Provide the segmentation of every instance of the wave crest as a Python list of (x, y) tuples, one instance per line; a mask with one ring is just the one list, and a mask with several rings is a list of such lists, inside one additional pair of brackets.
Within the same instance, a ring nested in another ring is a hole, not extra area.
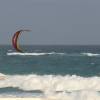
[(14, 56), (18, 55), (23, 56), (39, 56), (52, 55), (60, 55), (73, 56), (82, 56), (95, 57), (100, 57), (100, 54), (96, 53), (83, 53), (85, 52), (81, 53), (70, 53), (56, 52), (35, 52), (31, 53), (25, 52), (26, 53), (14, 52), (8, 52), (7, 55), (10, 56)]
[[(8, 75), (0, 74), (0, 75), (5, 77), (5, 79), (4, 80), (0, 80), (0, 88), (4, 88), (9, 87), (18, 88), (24, 91), (29, 91), (40, 90), (44, 92), (44, 95), (40, 97), (36, 96), (40, 99), (45, 100), (100, 100), (100, 93), (99, 95), (100, 87), (100, 77), (89, 77), (87, 78), (74, 75), (70, 76), (70, 75), (63, 76), (59, 75), (41, 75), (43, 76), (33, 74), (27, 75)], [(31, 92), (27, 93), (26, 92), (24, 93), (15, 93), (11, 94), (7, 93), (2, 93), (1, 92), (0, 97), (27, 97), (34, 97), (34, 96)]]
[(93, 57), (94, 56), (100, 56), (100, 54), (90, 53), (81, 53), (82, 55), (87, 56)]
[(85, 90), (89, 90), (100, 91), (100, 77), (94, 77), (86, 78), (74, 75), (73, 76), (65, 75), (67, 76), (56, 75), (58, 76), (50, 75), (43, 75), (43, 76), (31, 74), (29, 75), (5, 75), (5, 79), (1, 80), (0, 81), (0, 88), (11, 87), (15, 87), (26, 91), (35, 90), (39, 90), (47, 92), (48, 91), (70, 91)]
[(34, 53), (36, 52), (32, 53), (26, 53), (28, 52), (24, 53), (14, 52), (10, 52), (12, 53), (8, 53), (6, 54), (11, 56), (12, 55), (25, 55), (23, 56), (27, 55), (31, 56), (31, 55), (35, 56), (46, 55), (64, 55), (64, 53), (58, 53), (54, 52), (46, 53)]

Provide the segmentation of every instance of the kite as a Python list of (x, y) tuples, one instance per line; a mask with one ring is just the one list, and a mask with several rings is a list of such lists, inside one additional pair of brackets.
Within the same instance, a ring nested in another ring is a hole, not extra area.
[(19, 46), (18, 42), (19, 36), (20, 36), (22, 32), (26, 31), (27, 32), (31, 31), (29, 30), (21, 30), (17, 31), (13, 36), (12, 39), (12, 43), (13, 47), (17, 50), (15, 51), (22, 52), (23, 52)]

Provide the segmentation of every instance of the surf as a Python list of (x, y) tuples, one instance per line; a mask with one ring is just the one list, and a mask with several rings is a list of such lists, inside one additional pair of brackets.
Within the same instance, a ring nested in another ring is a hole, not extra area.
[(48, 91), (67, 91), (71, 92), (72, 91), (87, 90), (100, 91), (100, 77), (94, 76), (96, 77), (83, 77), (75, 75), (64, 75), (66, 76), (58, 75), (38, 75), (34, 74), (22, 75), (5, 75), (4, 73), (5, 79), (1, 80), (0, 81), (0, 88), (11, 87), (13, 87), (21, 89), (25, 91), (36, 90), (40, 90), (45, 92)]

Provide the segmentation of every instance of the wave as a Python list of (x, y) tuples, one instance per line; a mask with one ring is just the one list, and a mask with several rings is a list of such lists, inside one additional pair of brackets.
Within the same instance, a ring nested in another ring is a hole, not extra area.
[(56, 52), (35, 52), (31, 53), (25, 52), (26, 53), (14, 52), (8, 52), (7, 55), (10, 56), (20, 55), (21, 56), (39, 56), (52, 55), (56, 55), (69, 56), (82, 56), (95, 57), (100, 57), (100, 54), (96, 53), (84, 53), (86, 52), (80, 53), (70, 53)]
[(62, 75), (44, 75), (40, 76), (40, 75), (31, 74), (29, 75), (5, 75), (3, 76), (2, 74), (0, 77), (2, 76), (2, 77), (6, 77), (2, 79), (1, 77), (0, 81), (0, 88), (11, 87), (17, 88), (27, 91), (34, 90), (49, 91), (71, 91), (86, 90), (91, 90), (89, 89), (96, 91), (100, 91), (100, 77), (92, 77), (86, 78), (74, 75), (70, 76), (71, 75), (60, 76)]
[(35, 56), (48, 55), (64, 55), (66, 53), (58, 53), (54, 52), (44, 53), (34, 53), (36, 52), (32, 53), (26, 53), (28, 52), (24, 53), (14, 52), (10, 52), (12, 53), (8, 53), (6, 54), (11, 56), (12, 55), (20, 55), (27, 56), (27, 55), (31, 56), (31, 55)]
[(81, 53), (82, 55), (87, 56), (93, 57), (94, 56), (100, 56), (100, 54), (92, 53)]
[[(1, 79), (0, 82), (0, 88), (4, 88), (8, 87), (17, 88), (21, 90), (26, 91), (40, 90), (44, 92), (44, 96), (38, 98), (43, 98), (43, 100), (48, 100), (49, 97), (49, 100), (100, 100), (100, 92), (99, 94), (100, 88), (100, 77), (82, 77), (74, 75), (70, 76), (71, 75), (60, 76), (62, 75), (42, 75), (42, 76), (34, 74), (24, 75), (9, 75), (1, 74), (1, 76), (5, 78), (3, 79)], [(25, 97), (25, 96), (29, 97), (33, 97), (33, 94), (31, 93), (24, 93), (26, 94), (20, 92), (20, 94), (18, 93), (13, 94), (7, 93), (0, 93), (0, 97)]]

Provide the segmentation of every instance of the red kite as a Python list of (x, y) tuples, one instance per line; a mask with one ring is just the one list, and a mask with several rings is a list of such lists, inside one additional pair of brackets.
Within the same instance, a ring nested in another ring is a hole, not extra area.
[(19, 52), (23, 52), (20, 48), (18, 44), (18, 39), (20, 34), (25, 31), (31, 31), (29, 30), (20, 30), (18, 31), (13, 35), (12, 42), (13, 47)]

